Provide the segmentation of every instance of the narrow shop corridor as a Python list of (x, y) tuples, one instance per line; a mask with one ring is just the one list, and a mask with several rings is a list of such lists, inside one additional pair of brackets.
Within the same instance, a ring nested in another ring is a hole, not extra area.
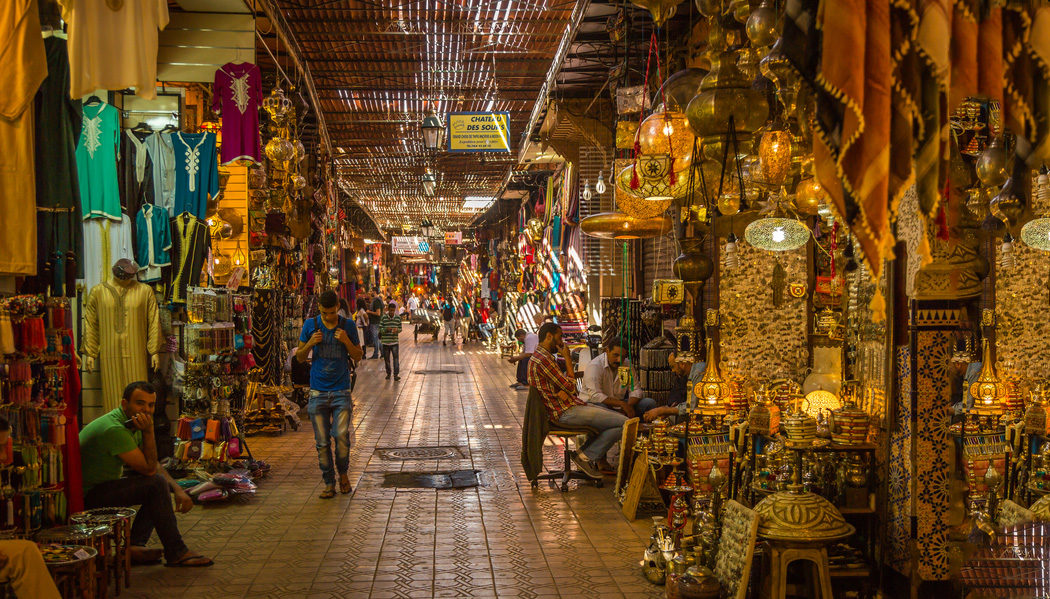
[[(385, 381), (382, 360), (367, 360), (360, 370), (354, 397), (356, 443), (350, 455), (354, 495), (318, 500), (322, 486), (308, 418), (301, 429), (275, 438), (253, 437), (248, 440), (256, 457), (272, 463), (272, 471), (253, 498), (215, 507), (196, 506), (190, 514), (178, 516), (188, 545), (216, 559), (214, 567), (197, 570), (139, 566), (133, 572), (132, 586), (124, 596), (147, 598), (196, 597), (310, 598), (543, 597), (663, 597), (663, 588), (650, 585), (641, 577), (639, 565), (649, 528), (647, 521), (626, 522), (608, 484), (600, 490), (587, 485), (562, 493), (545, 485), (532, 491), (519, 463), (520, 433), (526, 393), (507, 388), (513, 377), (513, 367), (475, 344), (459, 349), (430, 342), (413, 343), (407, 330), (401, 340), (402, 381)], [(385, 473), (480, 470), (480, 487), (441, 490), (383, 487)], [(376, 449), (449, 447), (455, 458), (393, 460)], [(546, 465), (561, 465), (557, 447), (547, 447)]]

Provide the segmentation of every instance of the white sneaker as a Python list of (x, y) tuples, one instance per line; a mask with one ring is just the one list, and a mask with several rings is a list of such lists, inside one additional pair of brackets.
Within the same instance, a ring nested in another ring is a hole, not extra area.
[(596, 479), (600, 479), (604, 477), (595, 464), (590, 461), (586, 456), (578, 452), (573, 452), (571, 459), (579, 468), (583, 472), (590, 477)]

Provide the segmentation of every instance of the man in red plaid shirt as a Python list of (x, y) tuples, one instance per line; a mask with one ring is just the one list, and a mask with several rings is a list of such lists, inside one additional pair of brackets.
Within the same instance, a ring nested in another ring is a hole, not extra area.
[[(528, 364), (528, 383), (540, 392), (550, 422), (567, 426), (587, 426), (597, 429), (599, 433), (573, 454), (572, 459), (582, 471), (593, 478), (601, 478), (602, 474), (596, 464), (621, 437), (622, 427), (627, 418), (621, 413), (589, 405), (577, 397), (575, 378), (571, 353), (562, 342), (562, 332), (560, 326), (554, 323), (545, 323), (540, 328), (538, 334), (540, 341)], [(559, 351), (565, 361), (564, 371), (559, 367), (555, 355)]]

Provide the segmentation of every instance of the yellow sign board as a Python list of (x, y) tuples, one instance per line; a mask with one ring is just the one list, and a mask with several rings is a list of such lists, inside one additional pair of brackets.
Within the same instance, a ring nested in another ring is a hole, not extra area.
[(509, 112), (461, 112), (448, 114), (448, 152), (510, 152), (510, 141)]

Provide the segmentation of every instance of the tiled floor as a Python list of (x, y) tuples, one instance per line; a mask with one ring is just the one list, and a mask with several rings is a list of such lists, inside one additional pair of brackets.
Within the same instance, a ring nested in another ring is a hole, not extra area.
[[(215, 558), (217, 565), (203, 570), (142, 567), (134, 569), (131, 588), (121, 596), (134, 598), (215, 597), (405, 598), (450, 597), (578, 597), (625, 598), (663, 597), (663, 588), (650, 585), (641, 577), (639, 565), (647, 534), (644, 520), (631, 524), (623, 518), (608, 484), (601, 490), (585, 484), (564, 494), (545, 485), (532, 491), (520, 467), (520, 431), (526, 393), (509, 389), (514, 367), (473, 345), (460, 350), (435, 343), (413, 344), (408, 334), (402, 337), (402, 382), (385, 381), (381, 360), (368, 360), (359, 372), (354, 419), (357, 442), (351, 453), (351, 476), (356, 493), (325, 501), (316, 497), (322, 487), (309, 423), (304, 419), (304, 429), (275, 438), (250, 438), (254, 455), (274, 465), (254, 497), (233, 504), (203, 508), (178, 517), (188, 545)], [(373, 472), (472, 469), (484, 471), (484, 486), (460, 490), (391, 489), (367, 482), (383, 478)], [(442, 445), (460, 447), (462, 459), (389, 461), (374, 454), (376, 448)], [(548, 447), (547, 465), (560, 465), (556, 447)], [(417, 374), (415, 370), (460, 370), (461, 374)]]

